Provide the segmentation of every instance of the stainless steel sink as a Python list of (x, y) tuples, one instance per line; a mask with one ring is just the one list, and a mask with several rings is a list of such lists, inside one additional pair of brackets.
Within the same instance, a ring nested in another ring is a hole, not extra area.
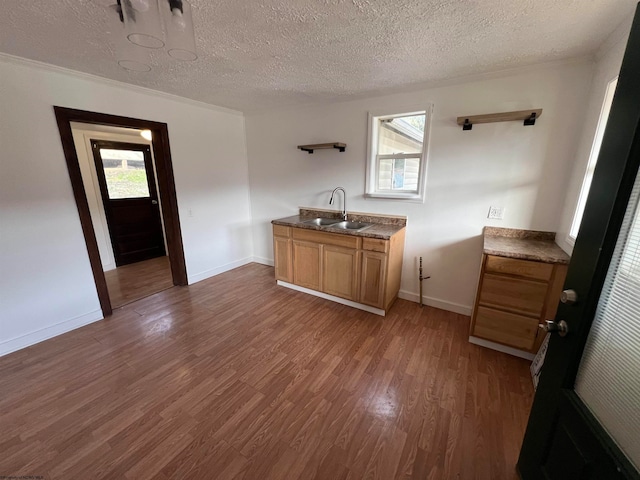
[(330, 228), (334, 228), (347, 230), (354, 231), (359, 231), (363, 230), (372, 226), (374, 224), (368, 223), (359, 222), (343, 221), (338, 221), (340, 222), (330, 225)]
[(319, 226), (332, 226), (337, 223), (341, 222), (341, 220), (336, 218), (327, 218), (320, 217), (309, 220), (302, 222), (304, 223)]

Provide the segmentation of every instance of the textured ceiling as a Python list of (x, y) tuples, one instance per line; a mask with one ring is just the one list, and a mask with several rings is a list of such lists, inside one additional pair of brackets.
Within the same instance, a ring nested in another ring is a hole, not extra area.
[(107, 32), (111, 11), (94, 0), (27, 0), (11, 3), (0, 18), (0, 51), (209, 103), (245, 111), (258, 110), (283, 105), (337, 100), (370, 93), (391, 92), (411, 85), (578, 56), (593, 52), (618, 25), (633, 12), (636, 0), (272, 0), (251, 1), (231, 0), (192, 0), (199, 58), (194, 62), (177, 62), (160, 50), (152, 56), (153, 71), (146, 73), (131, 73), (116, 64)]

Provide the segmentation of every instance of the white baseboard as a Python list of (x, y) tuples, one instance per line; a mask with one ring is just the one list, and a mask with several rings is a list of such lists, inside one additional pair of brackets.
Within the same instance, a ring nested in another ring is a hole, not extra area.
[(469, 336), (469, 341), (470, 343), (488, 348), (505, 353), (532, 361), (535, 358), (535, 354), (523, 351), (497, 343), (493, 342), (473, 336)]
[(337, 303), (352, 307), (385, 317), (385, 311), (377, 308), (366, 305), (348, 300), (338, 297), (314, 290), (303, 287), (278, 280), (277, 284), (281, 286), (305, 293), (336, 302)]
[[(437, 308), (468, 316), (471, 316), (473, 307), (469, 306), (447, 301), (425, 296), (423, 294), (423, 304)], [(400, 290), (398, 296), (400, 298), (418, 303), (419, 303), (420, 297), (418, 293), (409, 292), (404, 290)]]
[(203, 272), (191, 275), (188, 275), (188, 284), (190, 285), (206, 279), (220, 274), (247, 264), (253, 261), (254, 257), (248, 257), (241, 259)]
[(270, 266), (274, 266), (274, 261), (273, 259), (263, 258), (265, 257), (254, 256), (253, 258), (253, 262), (261, 264)]
[(27, 347), (70, 331), (76, 329), (104, 318), (103, 314), (101, 310), (97, 310), (59, 323), (0, 343), (0, 356), (2, 356)]

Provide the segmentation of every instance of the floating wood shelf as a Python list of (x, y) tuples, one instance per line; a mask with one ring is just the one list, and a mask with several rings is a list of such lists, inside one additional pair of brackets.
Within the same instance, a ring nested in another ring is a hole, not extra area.
[(337, 149), (341, 152), (345, 152), (347, 144), (343, 143), (334, 142), (332, 143), (317, 144), (305, 145), (299, 145), (297, 148), (307, 152), (311, 154), (317, 149)]
[(526, 110), (488, 114), (469, 116), (465, 116), (457, 117), (457, 124), (462, 126), (464, 130), (471, 130), (474, 124), (490, 123), (510, 121), (516, 121), (523, 120), (523, 124), (527, 126), (535, 124), (536, 119), (540, 117), (542, 113), (542, 109), (529, 109), (531, 110)]

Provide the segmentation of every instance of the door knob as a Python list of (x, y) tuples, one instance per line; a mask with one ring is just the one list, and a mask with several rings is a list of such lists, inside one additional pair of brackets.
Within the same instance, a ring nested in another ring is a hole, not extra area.
[(566, 321), (562, 320), (556, 323), (554, 320), (546, 320), (544, 324), (539, 324), (539, 327), (549, 333), (557, 332), (561, 337), (566, 336), (569, 331), (568, 325)]
[(578, 299), (578, 295), (575, 291), (571, 289), (567, 289), (562, 292), (560, 297), (560, 301), (565, 304), (571, 305), (576, 303)]

